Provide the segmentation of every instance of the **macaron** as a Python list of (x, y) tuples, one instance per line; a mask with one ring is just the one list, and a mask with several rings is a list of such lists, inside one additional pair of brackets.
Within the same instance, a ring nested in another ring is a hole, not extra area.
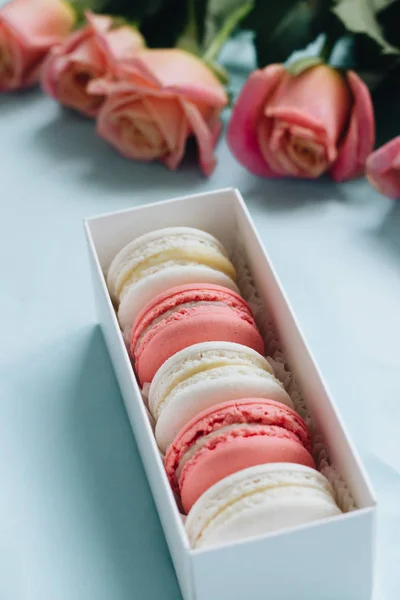
[(264, 344), (248, 305), (238, 294), (224, 287), (201, 283), (174, 287), (159, 295), (142, 310), (132, 328), (130, 349), (136, 372), (141, 384), (150, 383), (157, 371), (166, 360), (176, 353), (189, 346), (201, 342), (221, 340), (240, 343), (262, 353), (264, 349)]
[(293, 408), (293, 402), (281, 383), (274, 376), (273, 368), (263, 356), (251, 348), (235, 343), (217, 341), (200, 343), (189, 347), (174, 355), (162, 365), (156, 374), (149, 389), (149, 408), (156, 422), (155, 435), (160, 449), (164, 452), (173, 441), (181, 429), (193, 418), (203, 410), (224, 402), (254, 397), (271, 399)]
[(223, 245), (213, 236), (203, 231), (188, 227), (172, 227), (150, 232), (134, 240), (121, 249), (110, 265), (107, 276), (107, 284), (112, 299), (118, 310), (118, 319), (126, 341), (129, 337), (132, 325), (140, 311), (156, 296), (170, 288), (189, 283), (210, 283), (223, 286), (237, 291), (235, 270)]
[(223, 479), (210, 488), (199, 498), (190, 511), (185, 523), (185, 528), (192, 547), (197, 548), (216, 546), (242, 539), (261, 536), (272, 532), (339, 515), (341, 511), (335, 501), (333, 491), (327, 479), (319, 472), (303, 465), (287, 463), (271, 463), (251, 467), (235, 473)]
[(228, 402), (212, 407), (200, 413), (183, 428), (169, 448), (165, 458), (165, 468), (174, 492), (180, 495), (184, 510), (187, 514), (195, 502), (205, 491), (220, 480), (235, 472), (258, 464), (284, 462), (296, 463), (315, 468), (315, 464), (311, 454), (311, 438), (306, 424), (298, 414), (283, 404), (268, 399), (249, 398)]

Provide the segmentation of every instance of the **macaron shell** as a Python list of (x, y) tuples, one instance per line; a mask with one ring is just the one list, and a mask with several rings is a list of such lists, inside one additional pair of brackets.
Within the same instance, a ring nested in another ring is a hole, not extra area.
[(233, 343), (217, 341), (219, 342), (205, 342), (193, 345), (186, 348), (168, 359), (158, 371), (152, 382), (149, 393), (149, 404), (151, 411), (155, 415), (159, 403), (180, 383), (188, 380), (196, 373), (212, 369), (218, 366), (242, 366), (260, 369), (275, 375), (273, 369), (268, 361), (261, 355), (248, 347)]
[(249, 537), (258, 536), (277, 530), (337, 515), (342, 513), (335, 502), (332, 488), (326, 477), (317, 471), (303, 465), (287, 463), (271, 463), (254, 466), (237, 472), (221, 480), (206, 491), (193, 506), (185, 522), (185, 528), (192, 547), (213, 546)]
[(198, 229), (187, 227), (169, 227), (148, 232), (126, 244), (116, 255), (110, 265), (107, 275), (107, 284), (113, 299), (116, 300), (118, 296), (117, 290), (124, 275), (131, 265), (154, 254), (158, 255), (171, 247), (183, 247), (188, 243), (193, 244), (197, 244), (200, 248), (204, 246), (213, 248), (223, 256), (228, 257), (226, 250), (219, 240), (210, 234)]
[[(218, 404), (201, 412), (183, 427), (168, 449), (165, 459), (165, 468), (174, 491), (180, 492), (177, 479), (184, 461), (188, 460), (189, 455), (199, 450), (210, 435), (215, 436), (228, 430), (232, 433), (233, 428), (240, 433), (240, 428), (252, 427), (254, 429), (247, 431), (248, 435), (256, 432), (255, 426), (271, 426), (290, 433), (310, 453), (312, 449), (311, 436), (307, 426), (303, 419), (292, 409), (280, 403), (269, 399), (259, 398), (245, 398)], [(297, 461), (284, 461), (288, 462), (299, 462)]]
[(185, 466), (182, 471), (179, 483), (183, 508), (187, 514), (192, 506), (205, 491), (220, 480), (238, 471), (260, 464), (286, 462), (301, 464), (315, 469), (314, 460), (295, 435), (279, 427), (269, 426), (259, 426), (253, 429), (239, 429), (213, 439), (202, 448)]
[[(204, 374), (204, 379), (194, 384), (188, 385), (179, 393), (174, 395), (163, 408), (158, 417), (155, 432), (156, 439), (160, 448), (164, 453), (183, 427), (192, 419), (201, 412), (209, 408), (228, 401), (235, 401), (250, 397), (265, 398), (280, 402), (293, 408), (293, 404), (290, 397), (278, 381), (264, 373), (262, 378), (259, 374), (260, 369), (254, 368), (241, 368), (232, 366), (214, 370)], [(218, 370), (219, 375), (215, 376)]]
[(204, 265), (182, 265), (170, 264), (150, 274), (129, 287), (122, 296), (118, 310), (118, 318), (125, 340), (129, 343), (133, 325), (140, 313), (155, 297), (175, 287), (187, 284), (211, 284), (221, 286), (238, 293), (238, 288), (232, 279), (220, 271), (216, 270)]
[(226, 508), (215, 521), (211, 522), (201, 537), (194, 546), (196, 548), (217, 546), (248, 538), (259, 537), (273, 532), (340, 515), (342, 511), (319, 490), (303, 488), (290, 487), (261, 493), (245, 498), (234, 506)]
[(235, 314), (229, 307), (219, 305), (213, 306), (200, 305), (189, 309), (184, 309), (177, 314), (175, 318), (160, 322), (157, 326), (157, 331), (148, 340), (144, 339), (135, 353), (135, 368), (141, 385), (151, 382), (156, 372), (166, 360), (179, 351), (190, 345), (205, 341), (226, 341), (238, 343), (249, 347), (260, 353), (264, 351), (263, 341), (256, 327)]
[(229, 307), (250, 323), (255, 326), (255, 322), (249, 306), (247, 303), (240, 295), (225, 287), (211, 284), (197, 283), (195, 284), (183, 285), (168, 290), (164, 293), (157, 296), (152, 300), (138, 316), (133, 326), (131, 338), (132, 354), (134, 351), (138, 340), (151, 325), (154, 322), (170, 312), (184, 306), (191, 305), (202, 302), (216, 303), (223, 304)]

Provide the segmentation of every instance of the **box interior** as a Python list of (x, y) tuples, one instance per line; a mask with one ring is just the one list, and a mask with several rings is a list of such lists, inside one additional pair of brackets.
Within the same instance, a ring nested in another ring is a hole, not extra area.
[(237, 226), (237, 217), (235, 206), (232, 202), (232, 190), (223, 190), (216, 192), (190, 196), (184, 199), (179, 198), (158, 203), (99, 216), (86, 220), (88, 225), (97, 255), (103, 272), (107, 271), (112, 260), (119, 251), (134, 238), (156, 229), (174, 226), (188, 226), (202, 229), (212, 234), (227, 246), (231, 245)]
[[(86, 221), (92, 247), (101, 269), (105, 273), (117, 252), (131, 240), (151, 230), (172, 226), (190, 226), (200, 228), (214, 235), (230, 249), (239, 235), (260, 296), (271, 315), (287, 360), (297, 379), (313, 419), (329, 450), (331, 461), (341, 474), (350, 489), (359, 509), (375, 507), (375, 501), (363, 468), (349, 440), (336, 409), (329, 395), (301, 334), (275, 272), (266, 257), (266, 253), (254, 229), (246, 207), (238, 192), (228, 189), (204, 194), (185, 197), (100, 216)], [(170, 487), (164, 472), (160, 476), (165, 486)], [(187, 542), (181, 520), (180, 527), (186, 547)], [(103, 279), (103, 289), (107, 295), (107, 290)], [(121, 334), (120, 342), (126, 352)], [(133, 385), (137, 386), (132, 372)], [(153, 442), (152, 451), (157, 451)]]

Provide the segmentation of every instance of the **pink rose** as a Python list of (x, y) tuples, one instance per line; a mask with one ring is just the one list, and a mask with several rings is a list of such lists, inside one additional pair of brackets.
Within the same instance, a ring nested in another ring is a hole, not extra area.
[(52, 50), (45, 63), (42, 73), (42, 84), (44, 91), (64, 105), (72, 108), (88, 116), (95, 116), (104, 100), (104, 96), (94, 95), (88, 92), (88, 84), (98, 78), (113, 78), (117, 61), (133, 57), (136, 52), (144, 46), (144, 40), (141, 34), (133, 27), (126, 25), (114, 27), (112, 17), (95, 15), (88, 11), (86, 15), (87, 23), (83, 28), (74, 33), (60, 46)]
[(0, 91), (6, 91), (19, 89), (33, 85), (39, 80), (40, 68), (45, 57), (52, 46), (61, 42), (72, 31), (75, 21), (75, 14), (69, 5), (62, 0), (13, 0), (0, 9)]
[(146, 161), (159, 159), (172, 170), (176, 169), (183, 157), (188, 137), (193, 135), (197, 141), (201, 169), (205, 175), (211, 174), (216, 162), (213, 151), (221, 130), (220, 113), (227, 104), (227, 95), (223, 87), (213, 74), (200, 59), (182, 50), (175, 49), (143, 50), (133, 60), (121, 65), (119, 83), (95, 82), (90, 86), (93, 92), (109, 94), (98, 116), (97, 126), (99, 135), (103, 137), (126, 157)]
[(366, 175), (368, 180), (378, 191), (392, 199), (400, 199), (400, 136), (398, 136), (384, 145), (370, 155), (367, 160), (366, 167)]
[(374, 119), (372, 102), (367, 88), (354, 72), (349, 71), (345, 78), (332, 68), (325, 65), (314, 66), (296, 76), (290, 73), (281, 65), (270, 65), (264, 69), (254, 71), (246, 83), (235, 106), (228, 130), (228, 142), (235, 157), (254, 174), (267, 177), (281, 177), (285, 176), (315, 178), (327, 171), (337, 182), (362, 175), (366, 159), (374, 145)]

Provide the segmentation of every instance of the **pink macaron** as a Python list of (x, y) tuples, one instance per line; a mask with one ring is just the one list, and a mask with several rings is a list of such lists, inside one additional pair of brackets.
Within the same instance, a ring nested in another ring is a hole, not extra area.
[(260, 464), (281, 462), (295, 463), (314, 468), (315, 464), (311, 454), (311, 439), (306, 423), (296, 412), (281, 403), (261, 398), (249, 398), (241, 400), (226, 402), (203, 411), (184, 427), (170, 446), (165, 457), (165, 468), (173, 489), (181, 498), (183, 509), (187, 514), (195, 502), (208, 488), (229, 475), (243, 469)]
[(191, 284), (173, 288), (159, 295), (141, 311), (132, 328), (130, 349), (137, 375), (141, 384), (150, 383), (160, 366), (171, 356), (189, 346), (205, 341), (222, 341), (235, 342), (251, 348), (263, 355), (264, 344), (248, 305), (238, 294), (225, 287), (208, 284)]

